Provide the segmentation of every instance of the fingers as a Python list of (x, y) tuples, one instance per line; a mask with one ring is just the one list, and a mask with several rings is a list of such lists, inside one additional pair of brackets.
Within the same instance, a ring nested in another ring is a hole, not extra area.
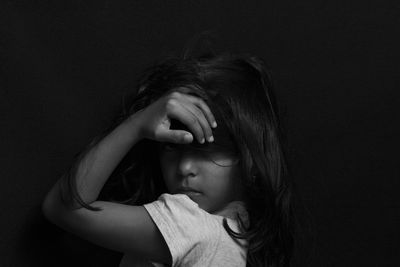
[(214, 140), (213, 137), (212, 131), (210, 127), (210, 125), (205, 116), (203, 112), (196, 106), (192, 104), (183, 102), (182, 105), (185, 109), (186, 107), (187, 112), (190, 112), (197, 119), (202, 130), (201, 137), (203, 139), (198, 142), (203, 143), (204, 143), (206, 139), (208, 142), (212, 142)]
[[(199, 143), (204, 143), (206, 139), (208, 142), (212, 142), (214, 140), (213, 138), (212, 131), (210, 126), (215, 122), (215, 119), (209, 108), (204, 101), (199, 98), (176, 92), (173, 92), (171, 96), (167, 103), (167, 108), (169, 111), (169, 116), (180, 121), (186, 125), (189, 129), (195, 136)], [(183, 138), (180, 132), (181, 139)]]
[(204, 143), (204, 135), (203, 130), (198, 118), (191, 112), (188, 111), (180, 102), (171, 100), (167, 103), (167, 108), (169, 112), (169, 117), (180, 121), (188, 127), (191, 132), (195, 135), (199, 143)]
[(189, 95), (186, 95), (187, 98), (191, 100), (190, 101), (201, 108), (205, 115), (210, 125), (214, 128), (218, 127), (217, 126), (217, 124), (215, 118), (207, 104), (200, 98)]
[(187, 131), (181, 130), (172, 130), (169, 135), (165, 136), (159, 138), (158, 141), (162, 142), (181, 143), (190, 143), (193, 141), (193, 137), (192, 134), (188, 133)]

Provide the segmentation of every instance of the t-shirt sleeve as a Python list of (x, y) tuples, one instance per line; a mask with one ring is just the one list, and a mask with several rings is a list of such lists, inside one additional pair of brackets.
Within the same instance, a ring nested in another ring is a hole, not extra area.
[(202, 257), (207, 256), (206, 250), (213, 250), (214, 242), (212, 241), (219, 237), (218, 230), (210, 214), (203, 210), (193, 201), (187, 196), (183, 194), (179, 194), (173, 195), (165, 193), (160, 196), (156, 201), (146, 204), (144, 206), (163, 236), (170, 250), (172, 257), (172, 266), (180, 265), (184, 263), (190, 265), (190, 259), (197, 260)]

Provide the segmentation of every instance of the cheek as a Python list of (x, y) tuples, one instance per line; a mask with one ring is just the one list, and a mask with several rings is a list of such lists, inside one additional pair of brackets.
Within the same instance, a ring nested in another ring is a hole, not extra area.
[(173, 176), (174, 178), (173, 171), (174, 167), (173, 162), (166, 157), (160, 156), (159, 162), (160, 164), (161, 171), (162, 177), (167, 187), (170, 189), (171, 184), (173, 181)]
[(220, 191), (229, 191), (232, 187), (234, 181), (235, 169), (231, 167), (224, 167), (216, 166), (216, 168), (214, 164), (214, 166), (208, 168), (208, 173), (204, 176), (207, 177), (207, 188), (209, 188), (211, 192), (215, 192), (215, 194), (218, 194), (222, 192)]

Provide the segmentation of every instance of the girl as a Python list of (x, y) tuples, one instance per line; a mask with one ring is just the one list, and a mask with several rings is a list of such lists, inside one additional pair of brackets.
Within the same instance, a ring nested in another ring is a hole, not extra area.
[[(288, 170), (281, 138), (282, 134), (270, 78), (261, 60), (250, 56), (225, 53), (187, 58), (171, 58), (148, 70), (139, 82), (137, 93), (112, 127), (93, 141), (76, 159), (70, 170), (60, 179), (47, 195), (42, 205), (44, 215), (51, 221), (64, 229), (101, 246), (125, 253), (120, 266), (289, 266), (293, 248), (293, 217)], [(119, 200), (99, 201), (105, 198), (110, 199), (110, 192), (114, 192), (118, 184), (124, 186)]]

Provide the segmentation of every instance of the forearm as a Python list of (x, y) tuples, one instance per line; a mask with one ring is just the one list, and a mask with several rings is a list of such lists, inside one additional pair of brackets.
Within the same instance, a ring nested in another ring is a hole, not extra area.
[[(89, 204), (96, 201), (100, 192), (110, 175), (118, 164), (127, 153), (141, 138), (135, 115), (134, 115), (119, 125), (110, 133), (106, 136), (94, 147), (86, 154), (80, 163), (75, 178), (77, 191), (84, 202)], [(62, 177), (53, 187), (46, 197), (45, 202), (52, 203), (52, 207), (54, 208), (54, 203), (62, 204), (60, 200), (61, 188), (60, 189), (61, 179), (66, 179), (66, 177)], [(81, 207), (76, 203), (70, 203), (74, 206), (68, 208), (76, 208)]]

